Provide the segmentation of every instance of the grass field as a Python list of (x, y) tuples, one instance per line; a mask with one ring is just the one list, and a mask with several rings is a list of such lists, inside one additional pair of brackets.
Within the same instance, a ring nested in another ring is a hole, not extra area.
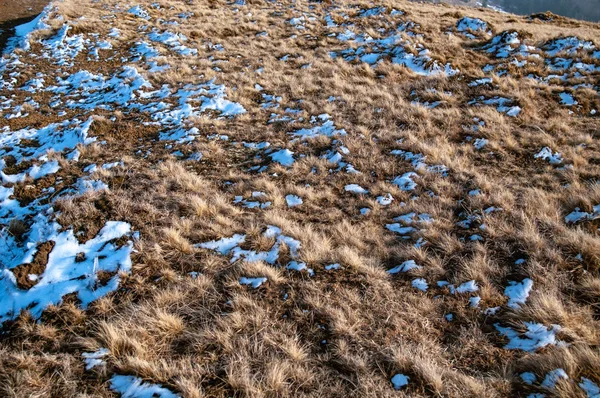
[(107, 397), (111, 396), (256, 397), (597, 397), (600, 392), (600, 230), (600, 132), (599, 128), (600, 26), (552, 15), (518, 16), (483, 9), (411, 2), (203, 1), (159, 0), (153, 3), (66, 0), (53, 3), (18, 37), (9, 41), (0, 65), (0, 395), (11, 397)]

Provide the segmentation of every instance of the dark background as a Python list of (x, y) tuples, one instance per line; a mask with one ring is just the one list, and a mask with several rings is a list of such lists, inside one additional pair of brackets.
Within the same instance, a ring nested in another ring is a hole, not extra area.
[(490, 3), (501, 7), (506, 11), (518, 14), (529, 14), (541, 12), (550, 11), (556, 14), (568, 17), (595, 22), (600, 22), (600, 0), (491, 0)]

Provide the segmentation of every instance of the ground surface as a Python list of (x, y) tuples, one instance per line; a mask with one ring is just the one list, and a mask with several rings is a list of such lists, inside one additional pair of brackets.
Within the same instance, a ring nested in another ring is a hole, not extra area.
[(207, 2), (164, 0), (148, 3), (64, 0), (56, 4), (9, 43), (0, 65), (0, 395), (5, 396), (233, 396), (388, 397), (399, 396), (490, 397), (531, 396), (597, 397), (600, 392), (600, 277), (600, 135), (599, 128), (600, 26), (547, 15), (530, 18), (476, 9), (402, 2)]
[(41, 12), (43, 9), (49, 2), (45, 0), (4, 0), (0, 5), (0, 24), (8, 21), (34, 17)]
[(48, 0), (5, 0), (0, 3), (0, 49), (2, 49), (11, 32), (11, 28), (15, 26), (23, 23), (33, 18), (41, 12), (48, 3)]

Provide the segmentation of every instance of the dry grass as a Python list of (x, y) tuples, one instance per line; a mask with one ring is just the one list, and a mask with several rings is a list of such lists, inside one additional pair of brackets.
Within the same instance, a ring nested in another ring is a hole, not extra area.
[[(107, 220), (127, 220), (140, 235), (133, 257), (133, 273), (124, 276), (118, 291), (93, 303), (85, 312), (72, 299), (47, 310), (39, 323), (24, 314), (6, 326), (0, 342), (0, 396), (111, 396), (108, 379), (115, 373), (137, 376), (187, 397), (385, 396), (505, 397), (545, 391), (549, 396), (585, 396), (577, 386), (583, 376), (600, 385), (600, 306), (600, 243), (597, 220), (567, 225), (563, 218), (577, 207), (587, 212), (600, 203), (600, 151), (597, 119), (588, 111), (600, 108), (597, 87), (575, 91), (581, 107), (572, 116), (556, 99), (556, 86), (542, 86), (520, 76), (493, 76), (492, 88), (467, 86), (491, 59), (475, 48), (480, 43), (447, 33), (462, 15), (483, 18), (498, 32), (510, 29), (526, 32), (537, 45), (552, 37), (571, 35), (598, 42), (599, 25), (563, 19), (550, 24), (486, 10), (408, 2), (380, 2), (387, 10), (385, 17), (354, 18), (359, 9), (373, 7), (369, 1), (322, 3), (303, 1), (276, 3), (248, 0), (243, 7), (221, 1), (193, 2), (159, 0), (160, 10), (145, 5), (153, 19), (143, 22), (126, 13), (128, 5), (106, 1), (62, 1), (55, 6), (78, 33), (106, 35), (111, 27), (119, 27), (122, 36), (112, 41), (116, 56), (104, 62), (79, 57), (71, 72), (81, 69), (108, 75), (120, 69), (132, 43), (140, 39), (142, 24), (185, 34), (199, 55), (186, 58), (157, 45), (170, 69), (163, 73), (143, 73), (153, 86), (195, 84), (214, 78), (228, 87), (228, 99), (242, 104), (248, 113), (234, 118), (216, 118), (207, 114), (192, 121), (200, 132), (194, 142), (166, 147), (144, 113), (96, 110), (92, 134), (107, 143), (80, 147), (82, 164), (124, 161), (124, 166), (95, 173), (111, 189), (57, 202), (60, 225), (72, 227), (82, 241), (94, 237)], [(374, 67), (331, 58), (328, 53), (345, 47), (329, 35), (322, 18), (329, 12), (341, 24), (345, 15), (376, 37), (380, 27), (395, 27), (398, 21), (388, 13), (393, 7), (407, 12), (399, 19), (415, 21), (422, 42), (441, 63), (449, 62), (463, 72), (460, 78), (422, 77), (387, 61)], [(286, 270), (293, 249), (282, 242), (276, 263), (235, 261), (195, 245), (237, 234), (246, 234), (242, 249), (268, 252), (277, 240), (263, 235), (268, 225), (279, 227), (284, 235), (302, 242), (299, 257), (315, 274)], [(558, 336), (568, 347), (549, 346), (532, 353), (503, 349), (506, 341), (494, 328), (495, 323), (517, 327), (528, 321), (562, 326)], [(328, 112), (337, 127), (348, 132), (338, 142), (350, 151), (344, 158), (362, 174), (340, 172), (322, 156), (335, 146), (329, 138), (292, 142), (288, 133), (309, 125), (309, 117)], [(402, 191), (390, 180), (414, 169), (411, 163), (389, 153), (397, 149), (424, 154), (428, 165), (444, 164), (449, 170), (446, 176), (419, 168), (415, 191)], [(241, 144), (262, 141), (293, 151), (296, 161), (290, 168), (272, 164), (260, 174), (249, 168), (268, 165), (268, 157)], [(518, 118), (510, 118), (489, 107), (469, 107), (466, 102), (478, 95), (511, 97), (524, 109)], [(432, 215), (408, 241), (386, 229), (395, 217), (411, 212)], [(14, 130), (30, 125), (40, 127), (60, 119), (40, 95), (41, 110), (29, 108), (29, 117), (1, 121)], [(508, 283), (529, 277), (534, 281), (533, 292), (521, 309), (508, 308), (504, 290)], [(555, 368), (563, 368), (571, 378), (550, 391), (523, 383), (518, 374), (531, 371), (541, 380)], [(561, 153), (572, 169), (560, 169), (532, 156), (545, 146)], [(21, 85), (41, 70), (50, 77), (53, 66), (45, 60), (22, 54), (33, 66), (17, 78)], [(107, 347), (106, 365), (86, 371), (80, 354)], [(480, 290), (472, 294), (454, 294), (435, 283), (444, 280), (456, 285), (475, 279)], [(259, 190), (271, 206), (252, 210), (234, 202), (236, 195), (248, 201)], [(295, 123), (267, 123), (272, 112), (280, 114), (287, 107), (300, 109)], [(70, 183), (84, 172), (63, 160), (59, 176)], [(280, 110), (262, 109), (262, 92), (282, 97)], [(385, 271), (409, 259), (423, 267), (395, 275)], [(408, 387), (394, 392), (389, 379), (398, 372), (410, 377)], [(257, 290), (238, 283), (241, 277), (267, 277)], [(305, 13), (307, 30), (298, 30), (285, 21)], [(479, 216), (478, 224), (467, 230), (456, 225), (470, 214)], [(347, 184), (359, 184), (371, 193), (359, 196), (343, 190)], [(200, 161), (183, 161), (172, 152), (203, 153)], [(410, 286), (414, 278), (425, 278), (431, 287), (425, 293)], [(480, 152), (465, 138), (470, 135), (490, 141)], [(27, 226), (15, 221), (8, 230), (17, 237), (26, 232)], [(421, 102), (443, 101), (436, 109), (410, 103), (416, 94)], [(36, 94), (1, 91), (0, 95), (14, 95), (16, 103)], [(290, 194), (303, 198), (300, 206), (288, 207), (285, 197)], [(28, 181), (37, 193), (55, 181)], [(395, 200), (382, 207), (375, 198), (390, 192)], [(20, 201), (29, 197), (24, 183), (14, 191)], [(475, 116), (486, 123), (476, 133), (471, 130)], [(471, 296), (481, 297), (480, 308), (469, 307)], [(224, 45), (225, 51), (212, 50), (207, 42)], [(177, 19), (177, 13), (192, 11), (190, 19)], [(483, 313), (483, 309), (501, 306), (496, 314)], [(340, 270), (324, 270), (333, 262), (342, 265)], [(429, 243), (421, 248), (414, 245), (420, 237)], [(178, 25), (162, 25), (161, 20), (178, 20)], [(214, 134), (229, 136), (228, 140), (207, 138)], [(472, 234), (481, 235), (483, 241), (470, 241)], [(278, 60), (285, 54), (294, 55), (286, 62)], [(80, 113), (68, 108), (66, 118)], [(484, 213), (491, 206), (502, 211)], [(117, 19), (101, 18), (116, 13)]]

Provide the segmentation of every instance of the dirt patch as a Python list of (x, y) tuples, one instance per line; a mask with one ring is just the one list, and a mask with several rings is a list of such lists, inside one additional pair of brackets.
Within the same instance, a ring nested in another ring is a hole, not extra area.
[(46, 0), (7, 0), (0, 3), (0, 24), (16, 20), (23, 19), (32, 18), (39, 14), (49, 2)]
[(47, 241), (38, 246), (38, 250), (31, 263), (21, 264), (13, 269), (12, 271), (16, 278), (18, 287), (25, 290), (29, 289), (37, 284), (38, 278), (31, 279), (28, 275), (36, 275), (39, 277), (45, 270), (48, 260), (48, 258), (56, 242), (51, 241)]
[(36, 17), (49, 2), (46, 0), (8, 0), (0, 2), (0, 52), (2, 52), (7, 40), (12, 36), (14, 27), (30, 21)]

